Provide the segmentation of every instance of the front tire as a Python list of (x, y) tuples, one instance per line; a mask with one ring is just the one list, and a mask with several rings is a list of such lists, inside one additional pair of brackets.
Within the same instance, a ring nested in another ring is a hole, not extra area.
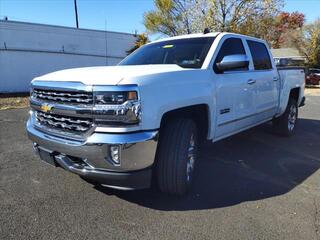
[(156, 158), (157, 168), (156, 170), (158, 186), (162, 192), (174, 195), (184, 195), (190, 188), (192, 183), (195, 164), (197, 159), (198, 141), (197, 127), (193, 120), (180, 118), (182, 119), (174, 119), (165, 124), (161, 130), (158, 149)]
[(276, 133), (283, 136), (292, 136), (294, 133), (298, 117), (298, 105), (296, 100), (292, 98), (290, 98), (286, 109), (284, 113), (279, 117), (273, 120), (273, 126), (275, 133)]

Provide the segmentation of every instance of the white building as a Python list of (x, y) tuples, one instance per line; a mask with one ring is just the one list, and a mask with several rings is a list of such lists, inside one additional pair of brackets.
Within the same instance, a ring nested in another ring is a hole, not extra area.
[(103, 65), (115, 65), (127, 55), (126, 51), (130, 49), (134, 44), (135, 38), (133, 34), (83, 29), (30, 23), (0, 20), (0, 93), (9, 92), (25, 92), (29, 91), (29, 84), (32, 79), (37, 76), (54, 71), (69, 68)]

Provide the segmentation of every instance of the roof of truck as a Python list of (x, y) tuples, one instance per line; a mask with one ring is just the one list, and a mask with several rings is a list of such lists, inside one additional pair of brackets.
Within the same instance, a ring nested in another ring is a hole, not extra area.
[(215, 32), (211, 33), (206, 33), (208, 34), (200, 33), (190, 34), (182, 35), (171, 37), (164, 38), (157, 40), (156, 40), (151, 43), (166, 41), (170, 40), (185, 39), (192, 38), (209, 37), (215, 37), (219, 34), (221, 33), (219, 32)]
[(165, 38), (153, 41), (154, 42), (150, 42), (153, 43), (165, 41), (183, 39), (197, 38), (206, 37), (216, 37), (220, 34), (223, 35), (229, 35), (248, 38), (254, 40), (259, 41), (263, 41), (265, 40), (261, 39), (245, 35), (235, 33), (225, 32), (213, 32), (211, 33), (201, 33), (189, 34), (177, 36)]

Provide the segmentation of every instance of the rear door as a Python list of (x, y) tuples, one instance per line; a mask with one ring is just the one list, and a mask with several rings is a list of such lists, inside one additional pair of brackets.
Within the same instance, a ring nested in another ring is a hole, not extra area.
[(255, 122), (257, 123), (265, 120), (275, 115), (278, 105), (278, 95), (280, 88), (280, 81), (275, 64), (272, 63), (270, 54), (265, 44), (265, 43), (257, 41), (251, 40), (247, 40), (248, 47), (250, 51), (253, 63), (254, 68), (252, 74), (256, 83), (256, 89), (257, 91), (255, 95), (256, 111), (256, 117)]
[(218, 53), (214, 60), (213, 66), (214, 70), (213, 78), (216, 79), (216, 109), (217, 107), (216, 116), (216, 127), (215, 138), (223, 137), (231, 134), (236, 131), (252, 124), (253, 122), (253, 117), (255, 109), (254, 95), (255, 89), (255, 85), (252, 81), (249, 69), (239, 69), (230, 71), (226, 71), (222, 73), (218, 72), (215, 68), (216, 64), (220, 62), (225, 56), (241, 54), (246, 55), (248, 54), (245, 49), (241, 38), (235, 37), (226, 37), (221, 40), (222, 44), (217, 47)]

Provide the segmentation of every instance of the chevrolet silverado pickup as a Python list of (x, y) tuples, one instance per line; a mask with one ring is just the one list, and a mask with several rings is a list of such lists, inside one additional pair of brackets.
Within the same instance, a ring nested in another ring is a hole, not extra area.
[(183, 195), (190, 189), (198, 159), (198, 153), (201, 142), (208, 140), (214, 142), (266, 122), (272, 122), (275, 132), (286, 137), (293, 134), (297, 123), (298, 107), (304, 105), (304, 85), (305, 74), (303, 68), (276, 68), (268, 46), (265, 41), (247, 36), (229, 33), (208, 33), (206, 34), (193, 34), (154, 41), (140, 48), (126, 58), (116, 66), (105, 66), (71, 69), (59, 71), (35, 78), (31, 83), (30, 116), (26, 126), (29, 138), (33, 141), (33, 147), (41, 159), (52, 165), (61, 167), (80, 176), (89, 182), (123, 190), (147, 188), (154, 182), (162, 192), (175, 195)]

